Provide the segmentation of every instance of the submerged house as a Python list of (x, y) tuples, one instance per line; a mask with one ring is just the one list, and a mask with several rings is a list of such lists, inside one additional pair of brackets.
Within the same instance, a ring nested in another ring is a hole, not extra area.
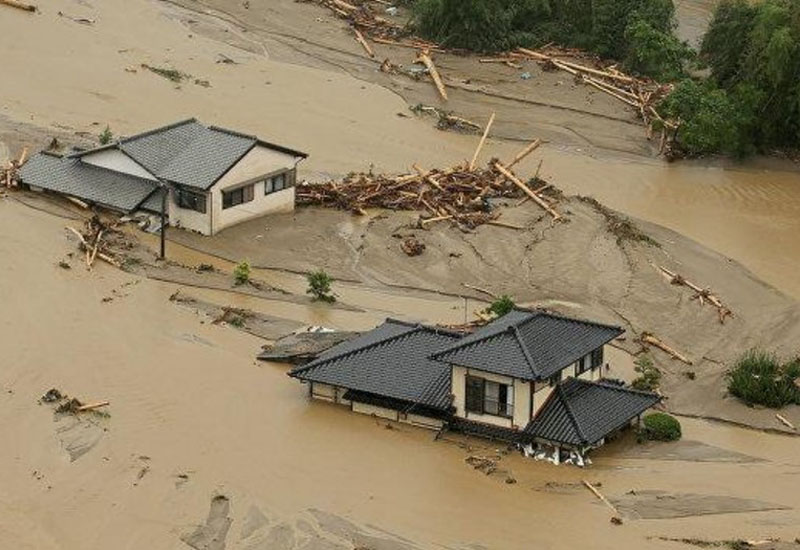
[(372, 331), (332, 348), (313, 361), (291, 371), (289, 375), (307, 383), (311, 397), (345, 405), (355, 411), (435, 429), (450, 429), (524, 444), (535, 443), (582, 451), (602, 445), (607, 437), (627, 426), (661, 399), (655, 394), (628, 389), (614, 382), (603, 380), (604, 346), (623, 332), (621, 328), (562, 316), (542, 311), (517, 309), (466, 336), (440, 329), (390, 319)]
[(36, 190), (48, 190), (126, 214), (142, 213), (161, 214), (164, 191), (168, 193), (166, 212), (169, 224), (209, 235), (240, 222), (272, 212), (291, 211), (294, 207), (294, 188), (297, 164), (307, 157), (305, 153), (261, 140), (256, 137), (214, 126), (207, 126), (195, 119), (189, 119), (115, 141), (103, 146), (62, 155), (44, 151), (32, 157), (20, 170), (20, 182)]

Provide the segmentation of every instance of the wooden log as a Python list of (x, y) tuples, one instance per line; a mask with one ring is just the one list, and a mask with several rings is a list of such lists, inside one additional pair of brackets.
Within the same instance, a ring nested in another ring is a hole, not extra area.
[[(371, 39), (374, 42), (389, 45), (401, 47), (418, 50), (420, 49), (420, 45), (416, 44), (412, 44), (400, 42), (376, 36), (372, 36)], [(442, 53), (446, 53), (443, 49), (431, 46), (424, 46), (429, 52)]]
[(28, 153), (29, 151), (27, 146), (25, 146), (22, 151), (18, 160), (17, 163), (16, 167), (19, 168), (23, 166), (27, 160), (28, 158)]
[(103, 233), (103, 229), (99, 230), (93, 246), (92, 252), (89, 261), (88, 266), (91, 267), (98, 253)]
[(35, 12), (38, 8), (34, 5), (29, 4), (16, 0), (0, 0), (0, 4), (3, 4), (8, 6), (13, 7), (26, 11), (31, 12)]
[(79, 406), (76, 410), (77, 412), (81, 412), (93, 410), (102, 407), (107, 406), (111, 403), (108, 401), (102, 401), (93, 403)]
[(482, 136), (476, 149), (470, 162), (468, 167), (469, 171), (473, 171), (475, 167), (475, 164), (488, 136), (488, 134), (493, 123), (495, 118), (495, 114), (493, 111), (485, 128)]
[(527, 229), (523, 226), (518, 225), (500, 221), (496, 220), (491, 220), (486, 222), (486, 224), (510, 229), (519, 230), (524, 230)]
[(452, 219), (455, 216), (451, 215), (446, 215), (444, 216), (438, 216), (421, 220), (420, 225), (424, 226), (430, 223)]
[(524, 192), (535, 202), (553, 217), (554, 221), (561, 219), (561, 215), (537, 195), (515, 175), (506, 168), (499, 162), (495, 162), (494, 165), (496, 169)]
[(430, 172), (426, 172), (417, 165), (413, 164), (412, 166), (418, 173), (423, 179), (439, 190), (444, 191), (441, 185), (431, 176)]
[(641, 334), (641, 342), (652, 345), (660, 349), (676, 359), (680, 360), (688, 365), (692, 365), (694, 363), (684, 355), (666, 344), (652, 334), (645, 332)]
[(86, 247), (88, 248), (88, 245), (84, 237), (79, 231), (72, 227), (68, 226), (66, 228), (77, 236), (82, 244)]
[(443, 100), (447, 101), (448, 99), (447, 93), (443, 82), (430, 56), (424, 50), (418, 54), (417, 59), (425, 65), (439, 93)]
[(539, 139), (534, 139), (532, 142), (515, 155), (511, 162), (506, 165), (506, 168), (510, 169), (521, 161), (534, 151), (541, 145), (542, 141)]
[(344, 0), (330, 0), (330, 2), (341, 9), (352, 12), (353, 11), (357, 11), (358, 7), (343, 1)]
[(796, 427), (787, 419), (781, 415), (777, 413), (775, 415), (778, 420), (785, 425), (791, 429), (796, 431)]
[(375, 53), (367, 42), (364, 38), (362, 34), (358, 29), (354, 27), (353, 29), (356, 39), (361, 45), (370, 57), (373, 58), (375, 57)]
[(87, 209), (89, 208), (89, 205), (85, 202), (81, 200), (74, 197), (66, 196), (65, 197), (66, 199), (73, 203), (82, 208)]
[(620, 515), (616, 507), (595, 487), (591, 483), (586, 480), (582, 480), (582, 482), (593, 494), (613, 511), (616, 515)]

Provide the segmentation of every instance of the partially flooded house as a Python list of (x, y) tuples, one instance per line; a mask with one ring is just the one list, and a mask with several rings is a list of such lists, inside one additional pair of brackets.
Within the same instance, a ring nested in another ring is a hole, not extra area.
[[(231, 225), (270, 213), (293, 210), (297, 165), (307, 154), (248, 135), (215, 126), (206, 125), (193, 118), (120, 139), (93, 149), (76, 151), (63, 155), (45, 151), (33, 156), (20, 170), (20, 181), (35, 190), (47, 190), (122, 213), (160, 215), (165, 205), (169, 225), (211, 235)], [(164, 205), (164, 192), (169, 197)]]
[(466, 336), (445, 330), (390, 319), (375, 329), (329, 350), (312, 362), (292, 370), (289, 375), (308, 383), (310, 397), (348, 406), (354, 411), (435, 429), (447, 429), (519, 443), (537, 443), (582, 451), (602, 445), (608, 436), (626, 427), (660, 399), (657, 395), (623, 387), (619, 382), (604, 380), (605, 346), (624, 331), (618, 327), (566, 317), (543, 311), (517, 309)]

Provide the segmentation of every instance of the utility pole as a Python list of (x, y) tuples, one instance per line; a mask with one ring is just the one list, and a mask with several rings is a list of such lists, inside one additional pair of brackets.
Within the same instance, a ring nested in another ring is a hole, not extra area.
[(160, 241), (160, 259), (165, 260), (165, 247), (166, 219), (167, 201), (169, 190), (168, 186), (163, 182), (159, 181), (162, 191), (161, 218)]

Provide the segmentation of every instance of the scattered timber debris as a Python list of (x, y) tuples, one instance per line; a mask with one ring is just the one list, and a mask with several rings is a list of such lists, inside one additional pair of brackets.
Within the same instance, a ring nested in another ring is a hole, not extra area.
[(0, 4), (20, 9), (25, 11), (32, 12), (37, 12), (37, 6), (33, 5), (22, 2), (18, 0), (0, 0)]
[(790, 422), (790, 421), (780, 414), (776, 413), (775, 415), (778, 420), (783, 424), (789, 428), (795, 431), (797, 429), (794, 424)]
[(643, 232), (629, 219), (613, 211), (599, 202), (593, 197), (577, 195), (575, 198), (590, 205), (598, 212), (604, 216), (607, 222), (607, 228), (617, 239), (617, 244), (621, 246), (626, 242), (640, 242), (660, 249), (661, 245), (656, 240)]
[(238, 327), (243, 327), (247, 319), (253, 316), (253, 312), (246, 309), (228, 306), (224, 306), (220, 315), (211, 322), (215, 325), (225, 323)]
[(424, 64), (439, 94), (444, 101), (448, 101), (448, 96), (444, 84), (430, 55), (430, 50), (426, 49), (419, 52), (415, 62)]
[(422, 254), (426, 250), (426, 245), (414, 237), (412, 236), (406, 238), (401, 242), (400, 246), (402, 250), (406, 255), (411, 256), (417, 256)]
[[(76, 398), (69, 398), (66, 394), (55, 388), (51, 388), (38, 400), (42, 403), (56, 405), (54, 412), (64, 414), (71, 414), (75, 415), (79, 413), (94, 411), (98, 409), (109, 405), (110, 401), (101, 401), (85, 404)], [(105, 416), (104, 412), (102, 415)]]
[[(451, 221), (467, 232), (486, 223), (517, 229), (524, 228), (496, 221), (501, 214), (493, 209), (488, 199), (499, 198), (519, 198), (524, 194), (545, 210), (555, 222), (563, 218), (555, 209), (555, 200), (541, 195), (534, 191), (546, 182), (537, 178), (525, 185), (509, 168), (532, 152), (541, 141), (537, 140), (525, 148), (506, 166), (496, 159), (490, 160), (487, 167), (470, 169), (468, 165), (458, 165), (446, 170), (425, 170), (414, 164), (414, 173), (399, 176), (377, 175), (371, 173), (352, 173), (339, 182), (314, 183), (304, 182), (297, 186), (296, 199), (298, 205), (318, 205), (349, 210), (365, 216), (367, 208), (383, 208), (393, 210), (414, 210), (426, 212), (427, 216), (420, 218), (419, 226), (423, 228), (438, 221)], [(480, 153), (480, 144), (474, 157)]]
[(28, 158), (28, 148), (24, 147), (18, 159), (13, 159), (7, 162), (5, 166), (0, 167), (0, 187), (12, 188), (18, 185), (17, 171), (24, 165)]
[(700, 286), (686, 279), (678, 273), (669, 270), (662, 266), (658, 267), (668, 278), (671, 284), (681, 286), (686, 286), (695, 292), (691, 299), (698, 301), (701, 306), (707, 302), (717, 309), (719, 321), (723, 325), (727, 316), (733, 317), (734, 316), (731, 310), (722, 304), (721, 300), (709, 289), (700, 287)]
[(281, 362), (297, 365), (303, 364), (315, 359), (329, 349), (343, 342), (359, 336), (359, 332), (334, 331), (315, 326), (303, 331), (289, 334), (280, 338), (270, 345), (265, 345), (257, 358), (264, 361)]
[(96, 19), (89, 18), (69, 15), (59, 10), (57, 13), (61, 17), (69, 19), (77, 23), (88, 25), (93, 25), (96, 23)]
[(78, 237), (80, 249), (84, 251), (87, 268), (91, 268), (95, 260), (99, 259), (119, 268), (123, 264), (110, 252), (110, 247), (112, 240), (117, 241), (123, 238), (122, 233), (117, 227), (118, 224), (109, 225), (103, 222), (98, 215), (94, 215), (84, 223), (83, 232), (69, 226), (66, 228)]
[[(665, 119), (657, 112), (656, 105), (672, 91), (672, 84), (661, 84), (650, 79), (637, 78), (626, 74), (617, 69), (615, 65), (603, 67), (598, 57), (592, 57), (579, 50), (548, 47), (538, 50), (519, 48), (503, 55), (501, 59), (532, 59), (542, 64), (542, 70), (562, 70), (574, 76), (576, 81), (589, 85), (615, 98), (633, 108), (646, 126), (648, 139), (652, 139), (654, 130), (661, 130), (660, 152), (669, 158), (672, 153), (672, 142), (679, 126), (678, 122)], [(563, 58), (577, 58), (585, 63), (570, 61)], [(586, 62), (593, 63), (595, 67), (587, 66)]]
[(412, 112), (430, 114), (437, 118), (436, 128), (440, 130), (453, 130), (465, 133), (479, 133), (482, 129), (480, 125), (472, 121), (455, 115), (450, 112), (439, 109), (435, 107), (418, 104), (410, 108)]
[(473, 455), (465, 458), (465, 462), (477, 470), (482, 472), (487, 475), (490, 475), (497, 470), (497, 460), (488, 457)]
[(644, 345), (651, 345), (660, 349), (672, 357), (681, 361), (688, 365), (692, 365), (694, 363), (680, 352), (676, 350), (662, 341), (651, 333), (647, 332), (643, 332), (640, 337), (640, 342)]

